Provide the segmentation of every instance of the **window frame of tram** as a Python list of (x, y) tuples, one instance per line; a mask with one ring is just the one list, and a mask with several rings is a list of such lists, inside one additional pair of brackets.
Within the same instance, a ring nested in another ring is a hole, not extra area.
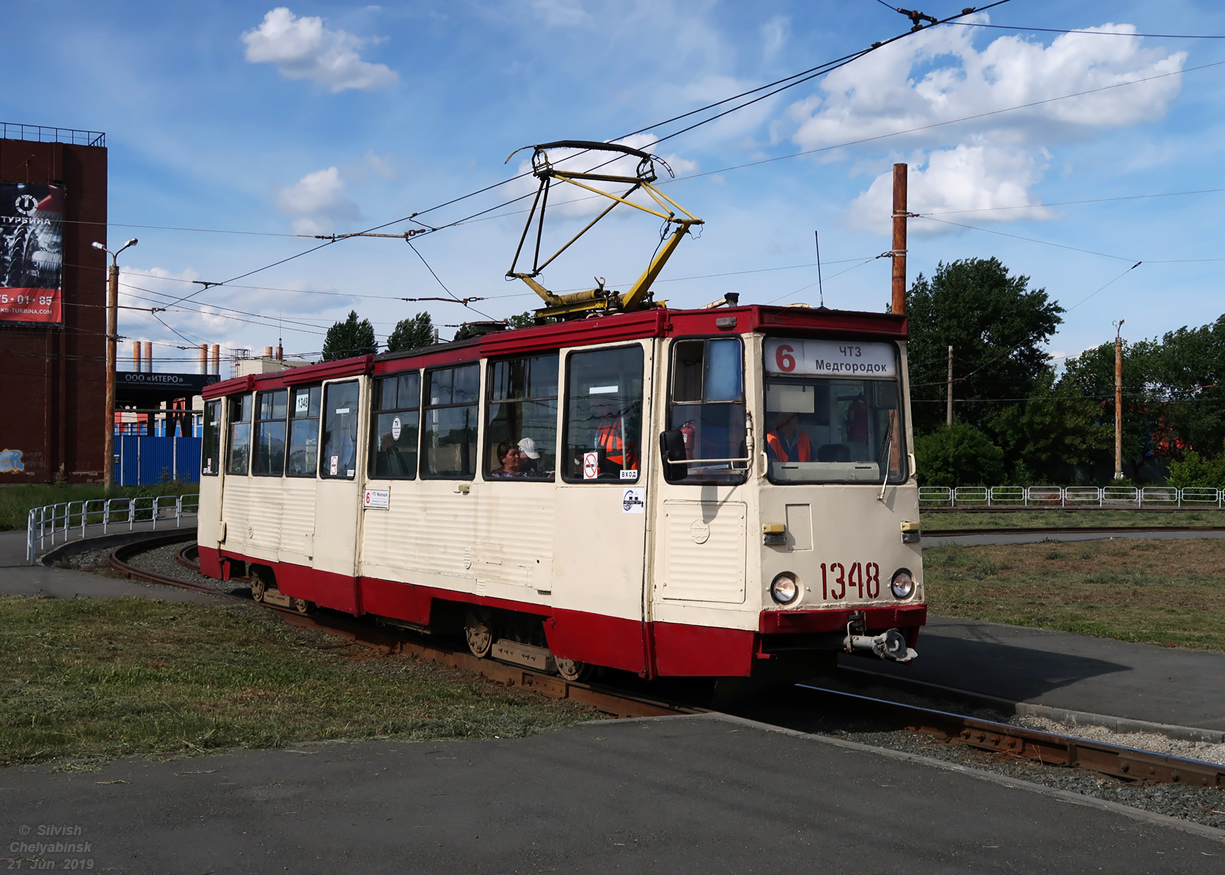
[(205, 402), (204, 409), (201, 450), (201, 474), (205, 476), (218, 476), (221, 472), (221, 460), (219, 455), (221, 438), (221, 419), (222, 399), (213, 399)]
[[(319, 431), (322, 407), (322, 384), (305, 385), (290, 388), (290, 402), (288, 412), (288, 443), (285, 470), (285, 477), (316, 478), (318, 465)], [(295, 461), (295, 456), (301, 452), (301, 462)]]
[[(285, 464), (288, 411), (288, 390), (283, 388), (260, 391), (256, 395), (254, 433), (254, 451), (252, 455), (252, 476), (279, 477), (283, 476)], [(274, 446), (279, 436), (280, 445), (279, 453)]]
[[(486, 369), (486, 386), (485, 459), (483, 477), (488, 480), (535, 481), (550, 481), (554, 479), (557, 459), (557, 422), (560, 356), (558, 352), (488, 361)], [(504, 473), (504, 456), (512, 452), (519, 453), (517, 470)], [(539, 459), (531, 459), (523, 448), (523, 443), (529, 440), (534, 444)]]
[(421, 403), (421, 373), (414, 370), (386, 375), (374, 381), (368, 465), (370, 479), (414, 480), (417, 476), (418, 444)]
[(691, 463), (712, 460), (706, 465), (686, 464), (683, 476), (668, 478), (689, 485), (715, 484), (730, 485), (744, 483), (748, 476), (747, 429), (743, 340), (738, 336), (719, 336), (675, 339), (671, 347), (667, 425), (669, 430), (679, 431), (684, 442), (686, 460)]
[[(606, 483), (632, 484), (641, 482), (644, 376), (644, 352), (641, 344), (570, 352), (566, 358), (564, 442), (561, 463), (562, 481), (569, 483)], [(610, 458), (609, 447), (600, 443), (610, 437), (620, 438), (621, 464)]]
[[(900, 355), (897, 345), (886, 341), (768, 337), (763, 345), (763, 412), (768, 481), (777, 484), (902, 484), (910, 478)], [(795, 417), (797, 430), (808, 437), (810, 460), (776, 460), (769, 439), (789, 413)], [(857, 437), (859, 410), (863, 410), (862, 439)], [(771, 349), (777, 361), (771, 363)], [(882, 464), (888, 468), (882, 478)]]
[[(478, 452), (477, 435), (479, 419), (480, 381), (480, 366), (478, 362), (461, 364), (427, 369), (423, 381), (428, 394), (422, 409), (420, 464), (419, 476), (423, 479), (452, 480), (475, 480)], [(456, 467), (438, 468), (442, 450), (457, 450)], [(444, 435), (442, 431), (444, 427), (450, 430)]]
[(247, 476), (249, 468), (252, 417), (254, 408), (253, 395), (248, 393), (229, 398), (230, 406), (229, 445), (227, 449), (227, 457), (226, 474), (236, 476)]
[(354, 480), (357, 474), (358, 450), (358, 433), (361, 409), (361, 389), (359, 380), (346, 380), (325, 384), (323, 388), (322, 429), (318, 469), (320, 479), (343, 480)]

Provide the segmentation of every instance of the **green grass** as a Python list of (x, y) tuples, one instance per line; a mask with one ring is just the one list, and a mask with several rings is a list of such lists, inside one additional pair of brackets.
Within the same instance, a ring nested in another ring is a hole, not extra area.
[(123, 756), (167, 757), (234, 748), (276, 748), (308, 741), (386, 737), (415, 740), (522, 736), (597, 716), (585, 707), (511, 690), (464, 672), (404, 656), (373, 657), (369, 650), (320, 633), (289, 627), (270, 613), (244, 606), (220, 607), (136, 600), (55, 600), (0, 596), (0, 765), (56, 760), (91, 761)]
[(1225, 560), (1225, 539), (1181, 539), (1168, 541), (1131, 540), (969, 547), (952, 545), (927, 548), (923, 553), (925, 588), (930, 613), (940, 616), (1034, 627), (1161, 646), (1225, 652), (1225, 594), (1217, 571)]
[(26, 528), (30, 509), (56, 504), (106, 498), (165, 496), (198, 493), (198, 485), (169, 481), (161, 484), (138, 487), (115, 487), (108, 493), (102, 485), (57, 484), (17, 484), (0, 486), (0, 531)]
[(1059, 509), (1051, 510), (985, 511), (979, 512), (925, 511), (921, 513), (922, 530), (933, 533), (954, 530), (1025, 528), (1168, 527), (1225, 527), (1225, 510), (1188, 510), (1173, 512), (1155, 512), (1120, 510)]

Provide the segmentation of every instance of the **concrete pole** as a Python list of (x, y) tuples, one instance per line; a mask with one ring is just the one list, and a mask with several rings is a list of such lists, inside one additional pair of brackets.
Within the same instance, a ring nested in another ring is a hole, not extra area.
[(1121, 328), (1124, 320), (1120, 320), (1114, 324), (1116, 328), (1115, 355), (1115, 466), (1114, 479), (1118, 480), (1123, 479), (1121, 451), (1121, 435), (1122, 413), (1121, 403), (1122, 367)]
[(947, 392), (946, 419), (946, 424), (951, 426), (953, 422), (953, 346), (949, 344), (948, 351)]
[(898, 314), (905, 314), (906, 287), (907, 213), (907, 165), (903, 163), (894, 164), (893, 185), (893, 237), (892, 256), (893, 264), (891, 313)]

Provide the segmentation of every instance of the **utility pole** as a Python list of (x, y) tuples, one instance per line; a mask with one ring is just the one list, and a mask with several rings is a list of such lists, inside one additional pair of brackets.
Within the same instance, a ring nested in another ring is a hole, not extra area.
[(1121, 406), (1122, 368), (1121, 327), (1124, 321), (1123, 319), (1113, 323), (1116, 328), (1115, 353), (1115, 466), (1114, 479), (1119, 480), (1123, 478), (1121, 452), (1121, 436), (1122, 410)]
[(893, 241), (891, 254), (893, 263), (891, 313), (898, 314), (905, 314), (906, 286), (907, 221), (908, 216), (907, 205), (907, 163), (898, 163), (893, 166), (893, 206), (892, 219)]
[(947, 392), (946, 420), (946, 424), (951, 426), (953, 422), (953, 346), (949, 344), (948, 351)]
[(107, 331), (105, 394), (104, 451), (104, 487), (109, 491), (114, 484), (113, 467), (114, 441), (115, 391), (117, 360), (117, 319), (119, 270), (117, 264), (118, 255), (128, 248), (138, 243), (137, 238), (132, 238), (113, 253), (99, 242), (92, 242), (92, 247), (105, 252), (113, 257), (108, 276)]

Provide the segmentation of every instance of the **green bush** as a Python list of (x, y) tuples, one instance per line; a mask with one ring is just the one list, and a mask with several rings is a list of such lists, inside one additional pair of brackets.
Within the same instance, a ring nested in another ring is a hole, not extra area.
[(980, 429), (966, 423), (954, 422), (929, 435), (918, 437), (915, 444), (916, 474), (919, 485), (953, 487), (969, 485), (998, 485), (1004, 482), (1005, 470), (1003, 450), (992, 442)]
[(1214, 460), (1206, 460), (1197, 452), (1193, 450), (1187, 452), (1183, 459), (1172, 462), (1170, 466), (1169, 485), (1180, 488), (1195, 487), (1225, 488), (1225, 453)]

